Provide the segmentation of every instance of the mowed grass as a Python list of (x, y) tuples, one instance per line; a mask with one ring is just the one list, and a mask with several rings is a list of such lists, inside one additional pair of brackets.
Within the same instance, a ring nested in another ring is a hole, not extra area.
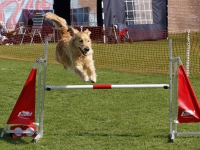
[[(169, 91), (165, 89), (128, 89), (96, 90), (88, 89), (66, 90), (58, 90), (46, 91), (44, 125), (44, 136), (35, 144), (31, 143), (32, 138), (28, 138), (14, 139), (7, 134), (0, 140), (1, 149), (7, 150), (34, 150), (38, 149), (51, 150), (91, 150), (103, 150), (107, 149), (120, 150), (136, 150), (147, 149), (158, 150), (200, 149), (199, 141), (200, 137), (196, 136), (176, 137), (174, 143), (169, 143), (168, 139), (169, 133)], [(31, 70), (33, 63), (29, 62), (4, 59), (0, 58), (0, 63), (0, 109), (1, 122), (0, 133), (11, 113), (15, 103)], [(97, 83), (124, 84), (138, 84), (169, 83), (169, 76), (157, 74), (140, 74), (115, 71), (107, 69), (97, 69), (98, 79)], [(74, 85), (90, 84), (92, 83), (84, 83), (73, 73), (65, 71), (61, 65), (48, 64), (47, 71), (47, 85), (65, 85), (70, 84)], [(179, 130), (188, 131), (200, 131), (199, 124), (181, 124)], [(197, 95), (200, 95), (200, 77), (193, 77), (191, 81)]]

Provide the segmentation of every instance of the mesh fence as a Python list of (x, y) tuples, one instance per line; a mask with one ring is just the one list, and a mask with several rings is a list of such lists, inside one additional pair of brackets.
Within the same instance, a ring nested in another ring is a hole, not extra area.
[[(194, 32), (191, 31), (189, 40), (187, 40), (188, 35), (187, 32), (177, 33), (173, 32), (169, 33), (166, 31), (148, 31), (128, 30), (124, 36), (125, 37), (119, 37), (117, 32), (113, 31), (113, 28), (106, 28), (104, 31), (102, 27), (75, 27), (79, 30), (83, 30), (87, 28), (92, 32), (91, 36), (93, 44), (92, 45), (94, 51), (94, 55), (95, 65), (97, 69), (110, 69), (118, 71), (132, 72), (136, 73), (169, 74), (169, 43), (168, 39), (173, 39), (173, 56), (180, 56), (180, 57), (184, 65), (189, 59), (190, 76), (200, 76), (200, 64), (199, 60), (200, 52), (200, 33)], [(48, 44), (48, 63), (53, 64), (59, 64), (55, 61), (54, 56), (56, 44), (60, 37), (58, 30), (54, 30), (49, 27), (44, 27), (41, 32), (41, 40), (40, 35), (36, 34), (33, 39), (33, 43), (30, 44), (32, 35), (25, 35), (23, 40), (23, 34), (11, 35), (7, 37), (10, 39), (10, 45), (0, 45), (0, 58), (12, 59), (26, 61), (30, 61), (35, 62), (36, 59), (41, 56), (44, 57), (44, 51), (45, 47), (44, 42), (46, 37), (48, 36), (50, 40)], [(188, 48), (189, 50), (189, 54), (190, 55), (186, 56)], [(155, 38), (152, 38), (152, 35), (155, 36)], [(188, 47), (189, 44), (190, 50)]]

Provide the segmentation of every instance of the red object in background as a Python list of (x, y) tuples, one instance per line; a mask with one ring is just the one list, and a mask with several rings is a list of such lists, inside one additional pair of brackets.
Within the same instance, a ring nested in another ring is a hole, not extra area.
[(119, 34), (120, 37), (124, 36), (128, 30), (127, 29), (123, 29), (125, 30), (122, 30)]
[(178, 71), (178, 122), (181, 123), (199, 122), (200, 122), (200, 107), (199, 103), (192, 86), (189, 80), (185, 70), (183, 66), (184, 65), (180, 65)]
[(19, 97), (11, 114), (7, 122), (7, 124), (13, 124), (32, 125), (35, 120), (35, 99), (36, 81), (36, 74), (37, 70), (36, 69), (32, 69), (23, 88)]

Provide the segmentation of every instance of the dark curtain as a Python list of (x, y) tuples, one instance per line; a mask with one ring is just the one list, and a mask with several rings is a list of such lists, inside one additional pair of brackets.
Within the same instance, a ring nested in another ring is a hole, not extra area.
[(53, 4), (54, 12), (55, 14), (65, 19), (66, 20), (68, 25), (70, 25), (70, 1), (72, 0), (54, 0), (54, 6)]
[[(133, 25), (129, 25), (128, 28), (132, 33), (130, 33), (130, 38), (131, 38), (136, 41), (141, 40), (152, 40), (165, 39), (168, 37), (167, 30), (167, 1), (165, 0), (152, 0), (153, 19), (153, 24), (149, 24)], [(143, 34), (140, 33), (142, 32)]]
[(103, 0), (104, 8), (103, 8), (105, 19), (104, 18), (104, 23), (106, 27), (111, 27), (113, 23), (114, 24), (121, 23), (125, 23), (125, 5), (124, 0)]
[(103, 26), (102, 13), (102, 8), (101, 4), (102, 0), (97, 0), (97, 25), (99, 26)]
[(167, 30), (167, 1), (165, 0), (152, 0), (152, 4), (153, 16), (153, 24), (149, 24), (137, 25), (130, 25), (129, 28), (136, 29), (153, 30)]

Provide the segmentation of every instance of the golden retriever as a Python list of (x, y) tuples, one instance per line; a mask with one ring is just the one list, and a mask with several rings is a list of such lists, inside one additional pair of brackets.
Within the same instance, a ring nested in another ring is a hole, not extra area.
[[(49, 12), (45, 14), (45, 20), (50, 20), (54, 22), (60, 29), (60, 32), (61, 38), (58, 42), (56, 47), (55, 58), (59, 63), (61, 63), (66, 70), (72, 70), (85, 82), (89, 81), (89, 78), (92, 83), (95, 83), (97, 79), (96, 80), (96, 75), (94, 63), (93, 58), (93, 51), (91, 45), (91, 41), (90, 36), (91, 32), (87, 29), (85, 31), (81, 32), (71, 27), (69, 29), (66, 24), (66, 20), (50, 12)], [(74, 36), (71, 36), (70, 31), (72, 31), (73, 35)]]

